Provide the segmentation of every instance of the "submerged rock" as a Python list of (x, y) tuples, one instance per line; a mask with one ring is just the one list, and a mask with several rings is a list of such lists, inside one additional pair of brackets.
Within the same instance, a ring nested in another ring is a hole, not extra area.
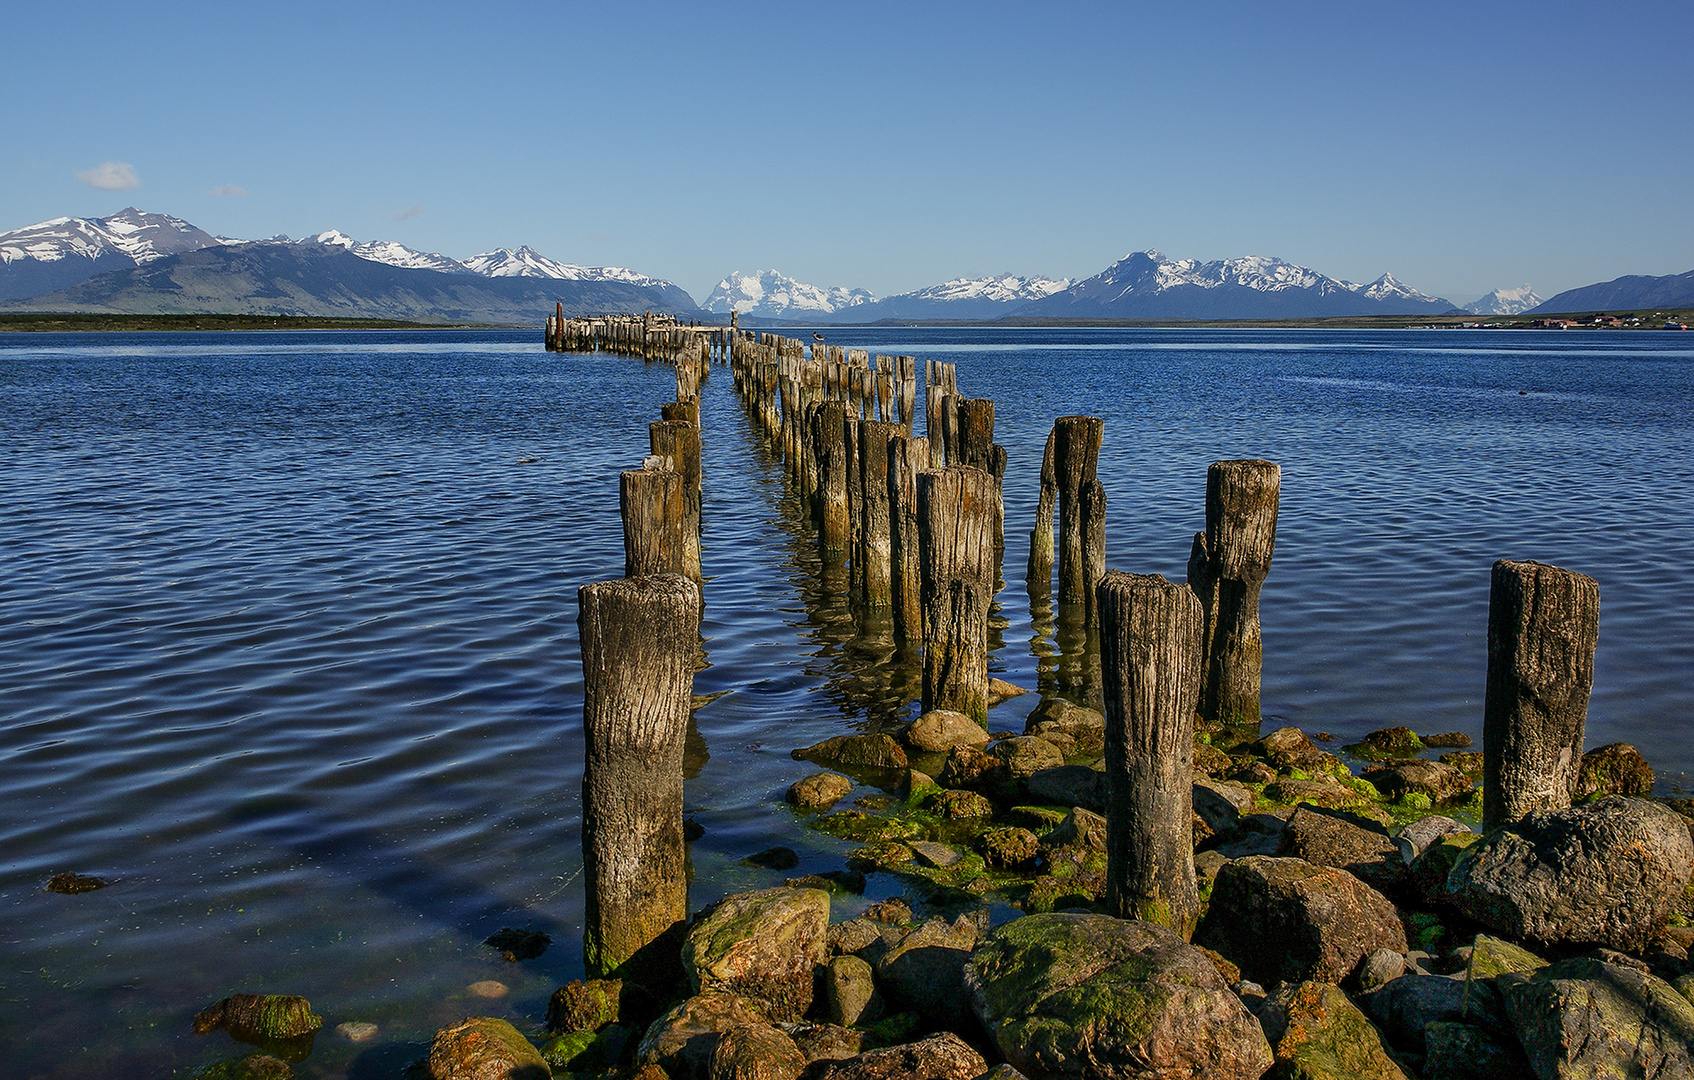
[(506, 1020), (487, 1017), (471, 1017), (437, 1031), (427, 1059), (427, 1072), (431, 1080), (546, 1080), (551, 1074), (549, 1066), (539, 1051)]
[(1376, 1029), (1340, 989), (1330, 984), (1309, 981), (1285, 984), (1269, 996), (1257, 1012), (1273, 1051), (1277, 1076), (1303, 1080), (1407, 1080), (1406, 1074), (1385, 1048)]
[(271, 1055), (259, 1053), (236, 1059), (214, 1063), (194, 1074), (194, 1080), (286, 1080), (294, 1075), (292, 1066), (286, 1061)]
[(689, 931), (681, 952), (684, 966), (695, 992), (724, 991), (760, 1000), (771, 1018), (780, 1021), (798, 1020), (812, 1003), (815, 967), (827, 958), (830, 897), (824, 890), (780, 887), (728, 896), (704, 912)]
[(267, 995), (237, 994), (220, 1000), (194, 1016), (193, 1029), (196, 1035), (223, 1028), (236, 1040), (251, 1042), (257, 1040), (288, 1040), (312, 1034), (322, 1028), (323, 1019), (312, 1012), (306, 998), (290, 995)]
[(1611, 797), (1587, 805), (1554, 811), (1539, 811), (1487, 835), (1458, 860), (1447, 883), (1453, 904), (1466, 916), (1508, 937), (1540, 943), (1588, 943), (1631, 949), (1647, 945), (1683, 893), (1694, 867), (1694, 842), (1679, 816), (1665, 807), (1645, 800)]
[(515, 962), (542, 956), (551, 942), (550, 936), (543, 932), (508, 928), (503, 928), (485, 940), (484, 944), (500, 951), (507, 962)]
[(836, 736), (791, 753), (795, 759), (836, 766), (886, 770), (902, 770), (910, 766), (905, 752), (892, 737), (884, 733)]
[(1214, 883), (1207, 912), (1194, 937), (1195, 942), (1217, 950), (1239, 966), (1245, 978), (1265, 986), (1309, 980), (1337, 984), (1353, 972), (1362, 958), (1383, 947), (1404, 954), (1408, 946), (1397, 910), (1387, 898), (1344, 870), (1314, 866), (1300, 859), (1251, 856), (1223, 866)]
[(786, 801), (802, 809), (826, 810), (832, 807), (852, 790), (852, 782), (846, 777), (835, 773), (821, 772), (795, 782), (787, 790)]
[(75, 895), (97, 890), (106, 887), (108, 882), (98, 877), (70, 872), (54, 875), (45, 886), (46, 891), (67, 895)]
[(1003, 924), (975, 951), (966, 974), (973, 1009), (1010, 1063), (1028, 1075), (1053, 1078), (1257, 1080), (1272, 1061), (1260, 1026), (1224, 981), (1208, 955), (1163, 926), (1090, 914), (1058, 913), (1029, 916)]

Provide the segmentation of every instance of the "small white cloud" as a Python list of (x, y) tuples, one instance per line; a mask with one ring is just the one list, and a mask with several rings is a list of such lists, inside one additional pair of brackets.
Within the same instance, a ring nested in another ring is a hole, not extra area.
[(237, 185), (227, 184), (212, 188), (209, 194), (215, 197), (234, 197), (245, 196), (247, 193), (245, 189)]
[(411, 204), (396, 212), (393, 216), (395, 221), (403, 221), (417, 216), (423, 213), (425, 208), (418, 204)]
[(139, 187), (141, 183), (133, 167), (126, 163), (107, 161), (94, 168), (76, 172), (77, 179), (88, 186), (102, 190), (124, 190)]

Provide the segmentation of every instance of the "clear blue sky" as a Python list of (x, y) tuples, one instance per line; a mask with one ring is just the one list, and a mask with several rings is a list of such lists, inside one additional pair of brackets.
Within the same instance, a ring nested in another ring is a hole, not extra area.
[(700, 300), (725, 273), (771, 267), (815, 284), (865, 287), (880, 295), (1001, 271), (1082, 278), (1149, 246), (1181, 259), (1271, 254), (1358, 282), (1389, 271), (1413, 286), (1464, 303), (1492, 288), (1532, 283), (1542, 295), (1628, 273), (1675, 274), (1694, 267), (1694, 4), (1049, 3), (662, 4), (658, 3), (69, 3), (9, 5), (6, 77), (0, 87), (0, 231), (59, 215), (98, 216), (134, 203), (230, 236), (304, 235), (330, 228), (458, 257), (524, 243), (563, 261), (627, 266), (676, 281)]

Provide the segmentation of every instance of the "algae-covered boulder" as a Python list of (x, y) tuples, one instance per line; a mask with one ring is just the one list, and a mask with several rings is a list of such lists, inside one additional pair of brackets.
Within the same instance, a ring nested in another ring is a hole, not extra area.
[(1630, 949), (1648, 943), (1687, 886), (1694, 866), (1694, 843), (1681, 819), (1666, 807), (1643, 800), (1612, 797), (1563, 810), (1534, 812), (1518, 822), (1492, 832), (1457, 861), (1447, 883), (1452, 902), (1467, 917), (1510, 938), (1541, 943), (1583, 943)]
[(1574, 796), (1579, 799), (1601, 796), (1646, 796), (1651, 794), (1655, 783), (1654, 771), (1637, 749), (1630, 744), (1619, 742), (1596, 748), (1585, 753), (1581, 760)]
[(990, 868), (1012, 871), (1030, 870), (1036, 868), (1042, 857), (1042, 848), (1039, 840), (1031, 830), (1013, 826), (988, 829), (976, 838), (975, 847)]
[(1272, 800), (1289, 805), (1308, 803), (1316, 806), (1334, 809), (1361, 807), (1370, 803), (1372, 797), (1358, 787), (1327, 777), (1320, 780), (1306, 780), (1290, 777), (1281, 777), (1265, 786), (1265, 795)]
[(966, 973), (972, 1007), (1008, 1061), (1029, 1076), (1110, 1080), (1178, 1080), (1189, 1077), (1216, 1080), (1257, 1080), (1272, 1061), (1261, 1027), (1227, 985), (1208, 955), (1166, 928), (1149, 923), (1090, 914), (1058, 913), (1026, 916), (1000, 926), (976, 949)]
[(1357, 743), (1344, 748), (1362, 758), (1371, 759), (1382, 759), (1411, 756), (1425, 749), (1426, 743), (1410, 727), (1400, 726), (1372, 731)]
[(1411, 865), (1411, 881), (1415, 890), (1425, 903), (1432, 905), (1446, 904), (1449, 900), (1448, 885), (1451, 872), (1466, 850), (1482, 839), (1478, 834), (1467, 831), (1443, 835), (1426, 846)]
[(759, 1025), (741, 1025), (731, 1028), (722, 1034), (713, 1049), (707, 1072), (708, 1080), (795, 1080), (807, 1065), (807, 1059), (790, 1036), (774, 1027)]
[(471, 1017), (437, 1031), (427, 1059), (427, 1069), (430, 1080), (548, 1080), (552, 1072), (539, 1051), (506, 1020), (486, 1017)]
[(595, 1074), (616, 1067), (633, 1034), (632, 1029), (612, 1024), (600, 1031), (578, 1030), (545, 1041), (540, 1048), (543, 1059), (561, 1076), (571, 1073)]
[(830, 894), (818, 889), (779, 887), (728, 896), (704, 912), (689, 932), (682, 948), (682, 959), (694, 992), (723, 991), (760, 1000), (772, 1019), (779, 1021), (798, 1021), (812, 1001), (815, 967), (827, 958)]
[(1385, 1048), (1375, 1027), (1339, 988), (1328, 984), (1311, 981), (1285, 984), (1269, 996), (1258, 1011), (1276, 1062), (1272, 1075), (1281, 1080), (1408, 1080), (1405, 1073)]
[(934, 793), (924, 801), (925, 808), (944, 820), (983, 820), (993, 817), (995, 810), (994, 803), (979, 793), (962, 789), (944, 789)]
[(1409, 794), (1422, 794), (1435, 803), (1449, 802), (1466, 794), (1473, 788), (1473, 782), (1455, 766), (1443, 762), (1424, 759), (1410, 759), (1366, 770), (1362, 775), (1387, 799), (1400, 799)]
[(575, 981), (558, 988), (549, 999), (546, 1015), (546, 1024), (548, 1031), (557, 1034), (597, 1029), (618, 1020), (622, 981), (617, 979)]
[(1043, 846), (1051, 848), (1073, 847), (1080, 850), (1104, 852), (1106, 848), (1106, 818), (1082, 807), (1073, 807), (1054, 828), (1040, 839)]
[(292, 995), (270, 995), (236, 994), (220, 1000), (194, 1016), (193, 1031), (198, 1034), (220, 1029), (226, 1030), (231, 1037), (244, 1042), (289, 1040), (312, 1034), (322, 1028), (323, 1018), (312, 1013), (306, 998)]
[(1464, 975), (1463, 1018), (1466, 1022), (1493, 1027), (1506, 1027), (1506, 1019), (1498, 984), (1499, 977), (1511, 974), (1529, 974), (1548, 966), (1548, 962), (1522, 947), (1485, 934), (1475, 936), (1467, 961)]
[(1544, 1080), (1582, 1080), (1617, 1077), (1684, 1078), (1694, 1075), (1694, 1007), (1666, 982), (1649, 973), (1580, 956), (1553, 964), (1530, 975), (1506, 974), (1497, 979), (1507, 1015), (1536, 1075)]
[(952, 710), (936, 709), (921, 715), (902, 731), (901, 736), (906, 745), (913, 750), (925, 753), (946, 753), (955, 745), (983, 747), (990, 741), (989, 734), (982, 724), (963, 714)]
[(1278, 768), (1298, 768), (1311, 762), (1322, 753), (1300, 729), (1289, 725), (1265, 734), (1250, 747), (1251, 752)]
[(1239, 966), (1245, 978), (1264, 986), (1309, 980), (1337, 984), (1351, 974), (1362, 958), (1383, 947), (1405, 954), (1408, 946), (1397, 910), (1388, 899), (1344, 870), (1314, 866), (1301, 859), (1251, 856), (1223, 866), (1214, 884), (1207, 913), (1194, 936), (1195, 942), (1217, 950)]
[(954, 1024), (967, 1014), (968, 1005), (964, 992), (965, 968), (978, 939), (978, 929), (969, 919), (962, 917), (951, 923), (935, 917), (907, 933), (876, 961), (875, 973), (879, 984), (897, 1003), (938, 1024)]
[(808, 747), (793, 751), (791, 756), (799, 760), (806, 760), (814, 763), (841, 767), (882, 770), (898, 770), (907, 768), (909, 764), (904, 749), (886, 732), (832, 737)]
[(815, 1073), (807, 1073), (817, 1080), (975, 1080), (988, 1069), (985, 1060), (961, 1038), (950, 1032), (944, 1032), (916, 1042), (867, 1051), (855, 1057), (823, 1066)]
[(707, 1077), (713, 1052), (723, 1034), (739, 1026), (768, 1026), (770, 1021), (759, 1002), (730, 993), (710, 992), (694, 996), (676, 1005), (649, 1026), (636, 1051), (638, 1064), (660, 1066), (671, 1080), (703, 1080)]
[(1038, 735), (1050, 732), (1059, 732), (1074, 740), (1077, 751), (1085, 753), (1100, 753), (1104, 744), (1105, 718), (1101, 712), (1077, 705), (1061, 698), (1048, 698), (1026, 720), (1025, 734)]
[(193, 1080), (287, 1080), (294, 1075), (294, 1070), (288, 1062), (274, 1056), (262, 1053), (256, 1053), (241, 1058), (217, 1062), (207, 1066), (194, 1074)]

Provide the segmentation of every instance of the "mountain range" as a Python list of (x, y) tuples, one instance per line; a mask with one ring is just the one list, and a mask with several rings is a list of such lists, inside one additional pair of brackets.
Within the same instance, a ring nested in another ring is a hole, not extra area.
[[(957, 279), (880, 299), (863, 289), (812, 286), (768, 269), (722, 278), (701, 309), (678, 285), (625, 268), (584, 266), (552, 260), (528, 247), (500, 248), (460, 260), (387, 241), (358, 241), (333, 229), (298, 241), (283, 235), (250, 242), (212, 235), (180, 219), (130, 207), (103, 219), (57, 218), (0, 235), (0, 309), (106, 313), (242, 313), (533, 325), (558, 302), (571, 314), (650, 310), (694, 319), (737, 311), (748, 321), (870, 323), (882, 320), (1040, 318), (1139, 319), (1258, 319), (1445, 314), (1459, 311), (1450, 301), (1412, 289), (1386, 273), (1367, 285), (1348, 282), (1275, 258), (1257, 256), (1211, 261), (1173, 260), (1153, 250), (1133, 252), (1086, 280), (1012, 275)], [(1694, 272), (1664, 277), (1627, 277), (1562, 293), (1543, 303), (1529, 287), (1496, 290), (1461, 310), (1483, 315), (1694, 306)]]

